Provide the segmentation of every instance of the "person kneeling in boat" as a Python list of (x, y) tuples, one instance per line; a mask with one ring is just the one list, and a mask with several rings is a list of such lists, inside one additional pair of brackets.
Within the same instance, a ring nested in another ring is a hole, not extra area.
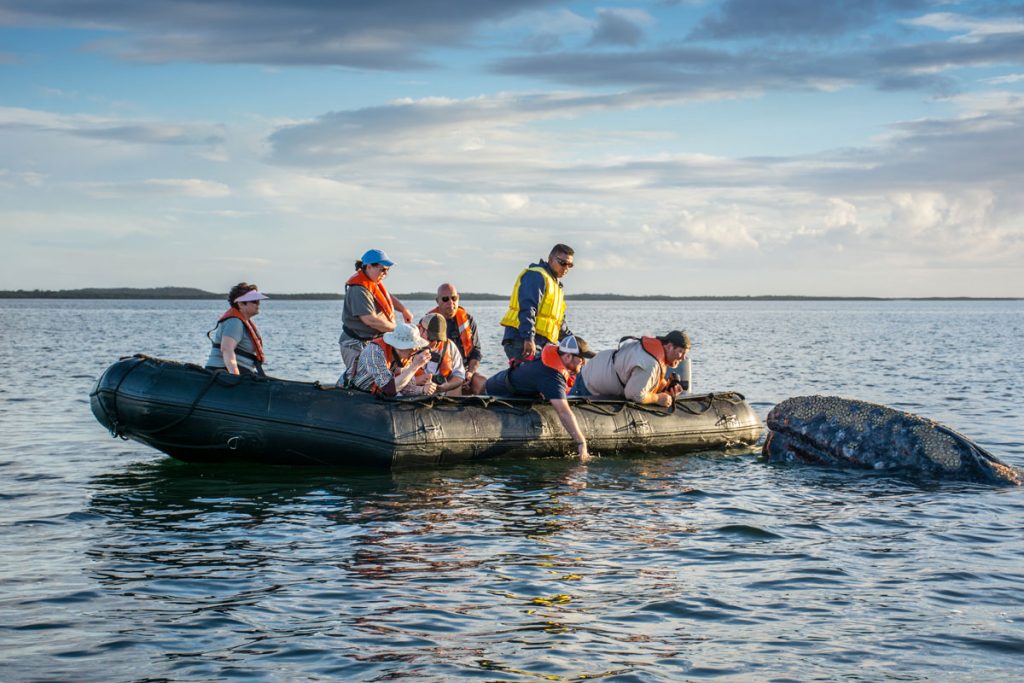
[(427, 340), (431, 354), (431, 359), (423, 369), (417, 373), (415, 384), (422, 385), (433, 382), (436, 386), (435, 391), (439, 395), (462, 396), (462, 388), (465, 381), (466, 371), (461, 355), (447, 335), (445, 320), (439, 313), (428, 313), (419, 321), (419, 332)]
[(354, 388), (391, 397), (405, 395), (429, 395), (434, 393), (436, 385), (432, 382), (418, 386), (414, 381), (417, 372), (425, 367), (430, 360), (430, 352), (427, 341), (421, 336), (417, 328), (400, 322), (395, 329), (368, 343), (359, 356), (353, 381)]
[(569, 396), (576, 397), (598, 396), (612, 398), (621, 398), (641, 404), (655, 404), (665, 407), (670, 406), (682, 389), (679, 384), (668, 379), (668, 369), (677, 367), (685, 358), (691, 347), (690, 337), (683, 331), (674, 330), (661, 337), (623, 337), (617, 349), (602, 351), (584, 367)]
[(577, 336), (570, 335), (564, 338), (556, 345), (552, 343), (543, 347), (539, 359), (515, 363), (507, 370), (501, 371), (488, 379), (485, 387), (486, 393), (493, 396), (530, 397), (548, 399), (565, 429), (578, 445), (580, 460), (590, 458), (586, 439), (567, 401), (567, 393), (587, 359), (593, 358), (596, 354), (590, 350), (585, 340)]
[(262, 365), (265, 359), (261, 335), (251, 319), (260, 312), (260, 302), (269, 298), (260, 292), (256, 285), (243, 282), (233, 286), (228, 295), (229, 309), (220, 317), (215, 327), (206, 333), (212, 344), (212, 349), (206, 364), (206, 369), (217, 370), (226, 370), (229, 374), (240, 375), (254, 374), (265, 377)]

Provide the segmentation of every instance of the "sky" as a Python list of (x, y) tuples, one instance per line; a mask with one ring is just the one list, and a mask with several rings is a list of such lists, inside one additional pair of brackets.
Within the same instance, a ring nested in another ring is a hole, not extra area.
[(383, 248), (397, 264), (387, 279), (392, 292), (428, 291), (449, 280), (465, 292), (508, 293), (518, 272), (560, 242), (574, 247), (576, 266), (565, 279), (566, 293), (866, 296), (1024, 296), (1024, 2), (913, 0), (667, 0), (596, 3), (537, 0), (288, 0), (0, 0), (0, 289), (189, 286), (220, 292), (243, 280), (280, 293), (341, 291), (356, 259), (369, 247)]

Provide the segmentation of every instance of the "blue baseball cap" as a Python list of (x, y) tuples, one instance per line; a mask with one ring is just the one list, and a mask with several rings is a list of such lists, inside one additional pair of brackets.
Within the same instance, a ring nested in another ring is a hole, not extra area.
[(384, 251), (377, 249), (370, 249), (364, 253), (360, 260), (365, 265), (370, 265), (379, 264), (388, 267), (395, 266), (394, 262), (388, 258)]

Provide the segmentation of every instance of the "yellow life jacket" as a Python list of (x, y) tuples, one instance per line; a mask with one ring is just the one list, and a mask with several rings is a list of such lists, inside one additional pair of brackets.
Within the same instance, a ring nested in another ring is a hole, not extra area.
[(559, 341), (559, 336), (566, 309), (563, 292), (559, 284), (546, 268), (538, 265), (529, 267), (523, 270), (517, 279), (509, 301), (509, 308), (500, 323), (502, 326), (519, 328), (519, 300), (518, 296), (523, 275), (528, 271), (535, 271), (541, 274), (545, 281), (545, 288), (536, 313), (535, 328), (535, 333), (553, 342)]

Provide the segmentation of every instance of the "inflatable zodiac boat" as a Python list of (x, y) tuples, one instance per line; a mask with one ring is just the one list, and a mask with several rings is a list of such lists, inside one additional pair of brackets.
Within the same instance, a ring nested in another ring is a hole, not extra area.
[[(557, 456), (572, 453), (575, 446), (547, 401), (480, 396), (455, 398), (433, 397), (386, 399), (371, 394), (310, 383), (212, 372), (198, 366), (137, 355), (114, 363), (102, 374), (90, 395), (92, 412), (113, 436), (139, 441), (184, 462), (203, 463), (235, 461), (293, 465), (400, 467), (483, 459), (502, 455)], [(572, 399), (570, 403), (593, 451), (605, 455), (623, 452), (656, 452), (677, 454), (753, 444), (761, 436), (764, 426), (741, 394), (729, 392), (679, 397), (671, 410), (618, 400)]]

